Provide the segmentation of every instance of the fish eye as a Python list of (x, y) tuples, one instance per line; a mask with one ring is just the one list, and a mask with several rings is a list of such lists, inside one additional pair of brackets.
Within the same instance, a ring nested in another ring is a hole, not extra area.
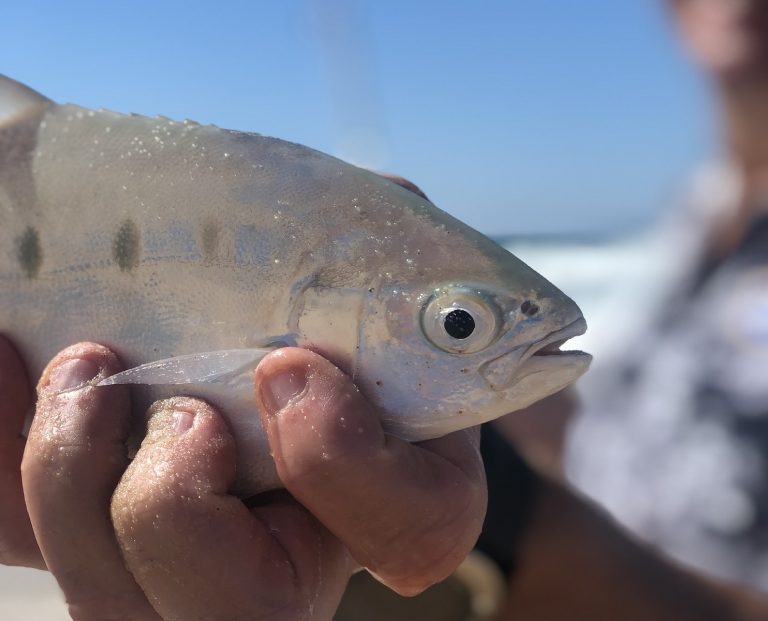
[(489, 346), (498, 336), (500, 321), (500, 314), (494, 303), (479, 291), (466, 288), (449, 286), (436, 291), (423, 308), (421, 320), (423, 332), (430, 342), (441, 349), (450, 353), (460, 354), (475, 353)]
[(444, 319), (444, 327), (447, 333), (452, 337), (456, 339), (462, 340), (467, 338), (471, 335), (475, 328), (475, 321), (470, 313), (463, 309), (459, 309), (449, 312)]

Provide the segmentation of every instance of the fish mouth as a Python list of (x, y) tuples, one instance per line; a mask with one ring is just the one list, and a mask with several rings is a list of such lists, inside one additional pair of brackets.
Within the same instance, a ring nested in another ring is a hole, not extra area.
[(562, 350), (561, 347), (569, 340), (586, 332), (587, 324), (583, 318), (579, 318), (566, 326), (529, 345), (521, 354), (518, 350), (507, 353), (483, 365), (481, 372), (489, 386), (495, 391), (503, 391), (511, 388), (529, 376), (537, 374), (555, 374), (563, 377), (563, 381), (569, 383), (585, 372), (592, 358), (590, 354), (577, 350)]
[(521, 357), (520, 365), (528, 359), (535, 356), (580, 357), (589, 355), (582, 351), (578, 350), (562, 350), (560, 349), (568, 340), (584, 334), (587, 329), (586, 321), (582, 318), (580, 318), (565, 327), (553, 332), (543, 339), (531, 345)]

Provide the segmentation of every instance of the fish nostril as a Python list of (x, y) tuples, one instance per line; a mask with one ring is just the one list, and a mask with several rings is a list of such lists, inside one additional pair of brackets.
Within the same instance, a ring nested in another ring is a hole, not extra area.
[(527, 300), (521, 304), (520, 309), (523, 314), (529, 317), (536, 315), (540, 311), (539, 306), (532, 302)]

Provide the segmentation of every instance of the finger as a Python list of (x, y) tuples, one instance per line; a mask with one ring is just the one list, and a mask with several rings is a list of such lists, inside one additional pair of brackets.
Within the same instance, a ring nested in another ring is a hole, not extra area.
[(339, 601), (349, 575), (348, 558), (340, 543), (304, 509), (291, 499), (251, 509), (227, 492), (235, 477), (235, 444), (224, 422), (209, 405), (194, 399), (177, 398), (158, 403), (152, 408), (148, 434), (115, 493), (112, 504), (112, 517), (126, 562), (150, 600), (165, 620), (269, 618), (273, 621), (331, 617)]
[(45, 566), (34, 536), (24, 500), (21, 479), (21, 464), (25, 441), (22, 435), (25, 418), (31, 403), (31, 393), (25, 370), (18, 355), (8, 341), (0, 337), (0, 564), (41, 568)]
[(110, 498), (127, 464), (125, 444), (129, 429), (129, 399), (124, 387), (95, 388), (87, 383), (93, 378), (119, 372), (120, 366), (113, 353), (99, 345), (84, 343), (66, 349), (53, 360), (45, 371), (38, 388), (38, 404), (25, 451), (22, 468), (25, 497), (36, 536), (47, 565), (58, 581), (68, 602), (71, 616), (77, 620), (126, 618), (157, 621), (157, 617), (130, 573), (125, 568), (109, 517)]
[(320, 356), (306, 350), (286, 348), (267, 356), (257, 368), (256, 379), (263, 421), (280, 477), (287, 489), (348, 547), (354, 559), (401, 594), (415, 594), (450, 574), (470, 551), (479, 536), (486, 508), (485, 480), (475, 432), (463, 431), (416, 446), (385, 435), (372, 407), (357, 390), (348, 377)]

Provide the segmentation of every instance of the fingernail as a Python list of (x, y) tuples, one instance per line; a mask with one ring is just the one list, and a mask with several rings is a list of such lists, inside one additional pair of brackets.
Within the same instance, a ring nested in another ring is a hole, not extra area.
[(194, 414), (188, 411), (180, 410), (175, 410), (173, 413), (173, 430), (178, 434), (184, 433), (192, 427), (194, 419)]
[(58, 391), (70, 390), (81, 387), (93, 379), (99, 374), (100, 370), (99, 366), (90, 360), (84, 359), (69, 359), (56, 366), (51, 372), (48, 383), (48, 388)]
[(267, 415), (276, 415), (305, 390), (307, 383), (306, 373), (302, 370), (288, 370), (263, 378), (261, 384), (261, 391), (262, 401), (267, 411)]
[(188, 403), (186, 399), (171, 398), (167, 400), (159, 401), (153, 404), (147, 413), (148, 417), (147, 432), (141, 446), (147, 446), (171, 437), (182, 435), (193, 427), (196, 414), (195, 406)]

